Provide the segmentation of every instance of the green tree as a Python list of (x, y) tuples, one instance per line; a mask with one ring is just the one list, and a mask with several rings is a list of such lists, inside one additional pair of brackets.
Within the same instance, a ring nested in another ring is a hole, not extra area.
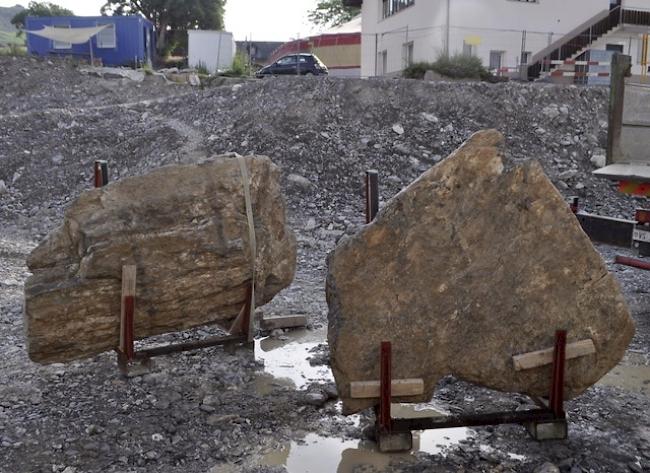
[(221, 30), (224, 26), (224, 14), (226, 0), (107, 0), (101, 10), (104, 15), (110, 14), (114, 15), (141, 14), (155, 25), (157, 33), (157, 45), (159, 54), (164, 55), (173, 47), (169, 38), (179, 37), (181, 33), (190, 29), (210, 29)]
[(28, 8), (21, 11), (12, 18), (11, 23), (18, 29), (24, 29), (25, 25), (25, 21), (28, 16), (44, 17), (49, 16), (72, 16), (75, 14), (70, 10), (49, 2), (45, 2), (29, 1)]
[(311, 22), (318, 25), (337, 26), (349, 21), (360, 13), (360, 8), (345, 6), (343, 0), (320, 0), (314, 10), (310, 11), (308, 17)]

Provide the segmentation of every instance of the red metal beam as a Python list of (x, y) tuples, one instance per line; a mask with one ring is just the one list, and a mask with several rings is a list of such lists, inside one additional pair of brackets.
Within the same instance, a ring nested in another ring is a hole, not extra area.
[(615, 263), (618, 264), (629, 266), (645, 270), (650, 270), (650, 262), (644, 261), (638, 259), (617, 255), (615, 258)]
[(103, 179), (102, 172), (101, 161), (97, 160), (94, 163), (94, 188), (98, 188), (103, 186)]
[(379, 415), (379, 425), (382, 430), (386, 432), (390, 432), (392, 427), (391, 410), (391, 402), (392, 396), (391, 392), (392, 376), (391, 372), (392, 352), (391, 342), (381, 342), (380, 355), (380, 392)]
[(555, 346), (553, 362), (553, 374), (551, 386), (551, 391), (549, 401), (549, 406), (557, 418), (564, 417), (564, 411), (563, 407), (564, 399), (564, 381), (566, 358), (566, 338), (567, 334), (566, 330), (557, 330), (555, 337)]
[(133, 295), (124, 296), (125, 312), (125, 322), (123, 327), (125, 346), (124, 354), (129, 361), (134, 359), (135, 355), (134, 342), (134, 315), (135, 299)]

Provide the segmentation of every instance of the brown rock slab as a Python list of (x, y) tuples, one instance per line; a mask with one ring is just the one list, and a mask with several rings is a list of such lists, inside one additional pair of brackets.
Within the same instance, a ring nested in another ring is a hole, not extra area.
[[(29, 356), (34, 361), (42, 363), (63, 362), (97, 354), (117, 347), (119, 340), (122, 265), (137, 265), (137, 279), (134, 323), (136, 339), (216, 322), (227, 328), (244, 304), (252, 276), (252, 260), (242, 178), (238, 160), (223, 156), (201, 164), (163, 167), (144, 176), (126, 178), (102, 188), (86, 191), (67, 209), (63, 224), (44, 239), (28, 258), (28, 266), (32, 273), (25, 285), (25, 321)], [(291, 283), (295, 269), (296, 252), (295, 237), (286, 224), (284, 203), (279, 184), (279, 170), (267, 157), (245, 157), (248, 169), (257, 245), (256, 264), (256, 305), (262, 305)]]
[(379, 380), (379, 342), (392, 341), (392, 379), (424, 378), (424, 395), (399, 399), (406, 402), (425, 402), (431, 399), (435, 385), (443, 376), (452, 374), (464, 380), (501, 391), (543, 396), (550, 394), (551, 365), (516, 372), (512, 356), (553, 347), (555, 330), (567, 329), (569, 342), (592, 340), (597, 352), (567, 361), (565, 395), (572, 398), (586, 390), (618, 363), (633, 335), (634, 327), (619, 286), (562, 198), (536, 161), (516, 164), (502, 156), (503, 138), (499, 132), (492, 130), (477, 133), (457, 151), (424, 174), (386, 204), (375, 220), (356, 235), (342, 239), (328, 259), (327, 296), (329, 307), (329, 338), (331, 365), (346, 414), (377, 404), (377, 399), (351, 399), (350, 382)]

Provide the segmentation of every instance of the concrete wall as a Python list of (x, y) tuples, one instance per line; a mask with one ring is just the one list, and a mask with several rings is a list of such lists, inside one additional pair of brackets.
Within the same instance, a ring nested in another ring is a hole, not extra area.
[[(633, 28), (621, 28), (593, 43), (592, 49), (604, 50), (609, 45), (619, 45), (623, 47), (623, 53), (630, 56), (632, 61), (632, 75), (642, 75), (641, 59), (642, 39), (643, 33)], [(650, 53), (648, 58), (650, 63)]]
[(650, 10), (650, 2), (647, 0), (623, 0), (622, 3), (623, 7), (625, 8), (641, 10)]
[[(519, 64), (522, 48), (522, 31), (526, 30), (525, 51), (535, 53), (601, 12), (609, 9), (609, 0), (544, 0), (537, 3), (522, 2), (511, 0), (429, 0), (417, 0), (414, 5), (386, 19), (381, 19), (381, 0), (363, 0), (362, 76), (380, 75), (384, 72), (389, 74), (401, 71), (405, 65), (404, 44), (412, 41), (414, 45), (414, 61), (433, 61), (440, 52), (445, 51), (448, 36), (450, 53), (462, 53), (464, 42), (472, 44), (476, 55), (481, 58), (485, 66), (489, 65), (490, 51), (502, 51), (502, 66), (515, 67)], [(387, 70), (383, 71), (381, 55), (384, 50), (387, 54)], [(447, 31), (447, 8), (449, 4), (449, 31)]]
[[(415, 61), (431, 60), (440, 51), (444, 50), (447, 0), (416, 0), (415, 4), (388, 18), (382, 20), (381, 11), (381, 0), (364, 0), (362, 8), (362, 76), (366, 77), (393, 73), (403, 70), (405, 61), (404, 50), (404, 44), (412, 41), (414, 45), (413, 52)], [(384, 72), (381, 56), (386, 53), (386, 69)]]
[(211, 74), (219, 70), (226, 70), (230, 68), (234, 58), (236, 47), (232, 34), (227, 32), (206, 30), (188, 30), (188, 63), (190, 67), (197, 67), (204, 65)]

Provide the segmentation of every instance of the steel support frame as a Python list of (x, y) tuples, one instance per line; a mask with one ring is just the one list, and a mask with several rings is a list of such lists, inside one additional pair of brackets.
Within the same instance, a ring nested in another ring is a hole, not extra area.
[(128, 373), (128, 366), (130, 362), (135, 361), (149, 362), (150, 358), (176, 353), (198, 350), (216, 346), (231, 345), (241, 345), (250, 343), (248, 336), (251, 321), (250, 316), (252, 289), (252, 283), (247, 288), (245, 305), (243, 309), (241, 328), (240, 333), (223, 336), (210, 337), (200, 340), (166, 345), (136, 350), (134, 344), (135, 339), (134, 332), (134, 318), (135, 296), (123, 296), (125, 311), (124, 323), (121, 324), (120, 330), (121, 338), (124, 342), (124, 346), (120, 346), (116, 350), (118, 357), (118, 366), (123, 374)]
[(564, 380), (566, 361), (566, 330), (558, 330), (555, 334), (555, 342), (551, 385), (548, 404), (540, 400), (534, 400), (541, 407), (525, 411), (510, 411), (487, 413), (476, 413), (409, 419), (393, 419), (390, 414), (391, 396), (391, 342), (382, 342), (380, 348), (380, 395), (377, 418), (376, 428), (378, 440), (383, 435), (419, 430), (511, 424), (520, 424), (526, 426), (533, 424), (546, 424), (561, 423), (566, 425), (566, 415), (564, 411)]
[[(128, 371), (129, 363), (136, 360), (147, 361), (153, 357), (223, 345), (240, 344), (250, 343), (249, 336), (249, 329), (251, 322), (250, 316), (252, 299), (252, 282), (247, 288), (245, 305), (243, 309), (240, 333), (225, 336), (211, 337), (201, 340), (160, 346), (136, 351), (135, 346), (134, 322), (135, 310), (135, 295), (122, 295), (124, 310), (124, 317), (120, 325), (120, 343), (116, 350), (118, 357), (118, 366), (125, 375)], [(94, 165), (94, 187), (99, 188), (108, 184), (108, 162), (104, 160), (95, 160)]]

